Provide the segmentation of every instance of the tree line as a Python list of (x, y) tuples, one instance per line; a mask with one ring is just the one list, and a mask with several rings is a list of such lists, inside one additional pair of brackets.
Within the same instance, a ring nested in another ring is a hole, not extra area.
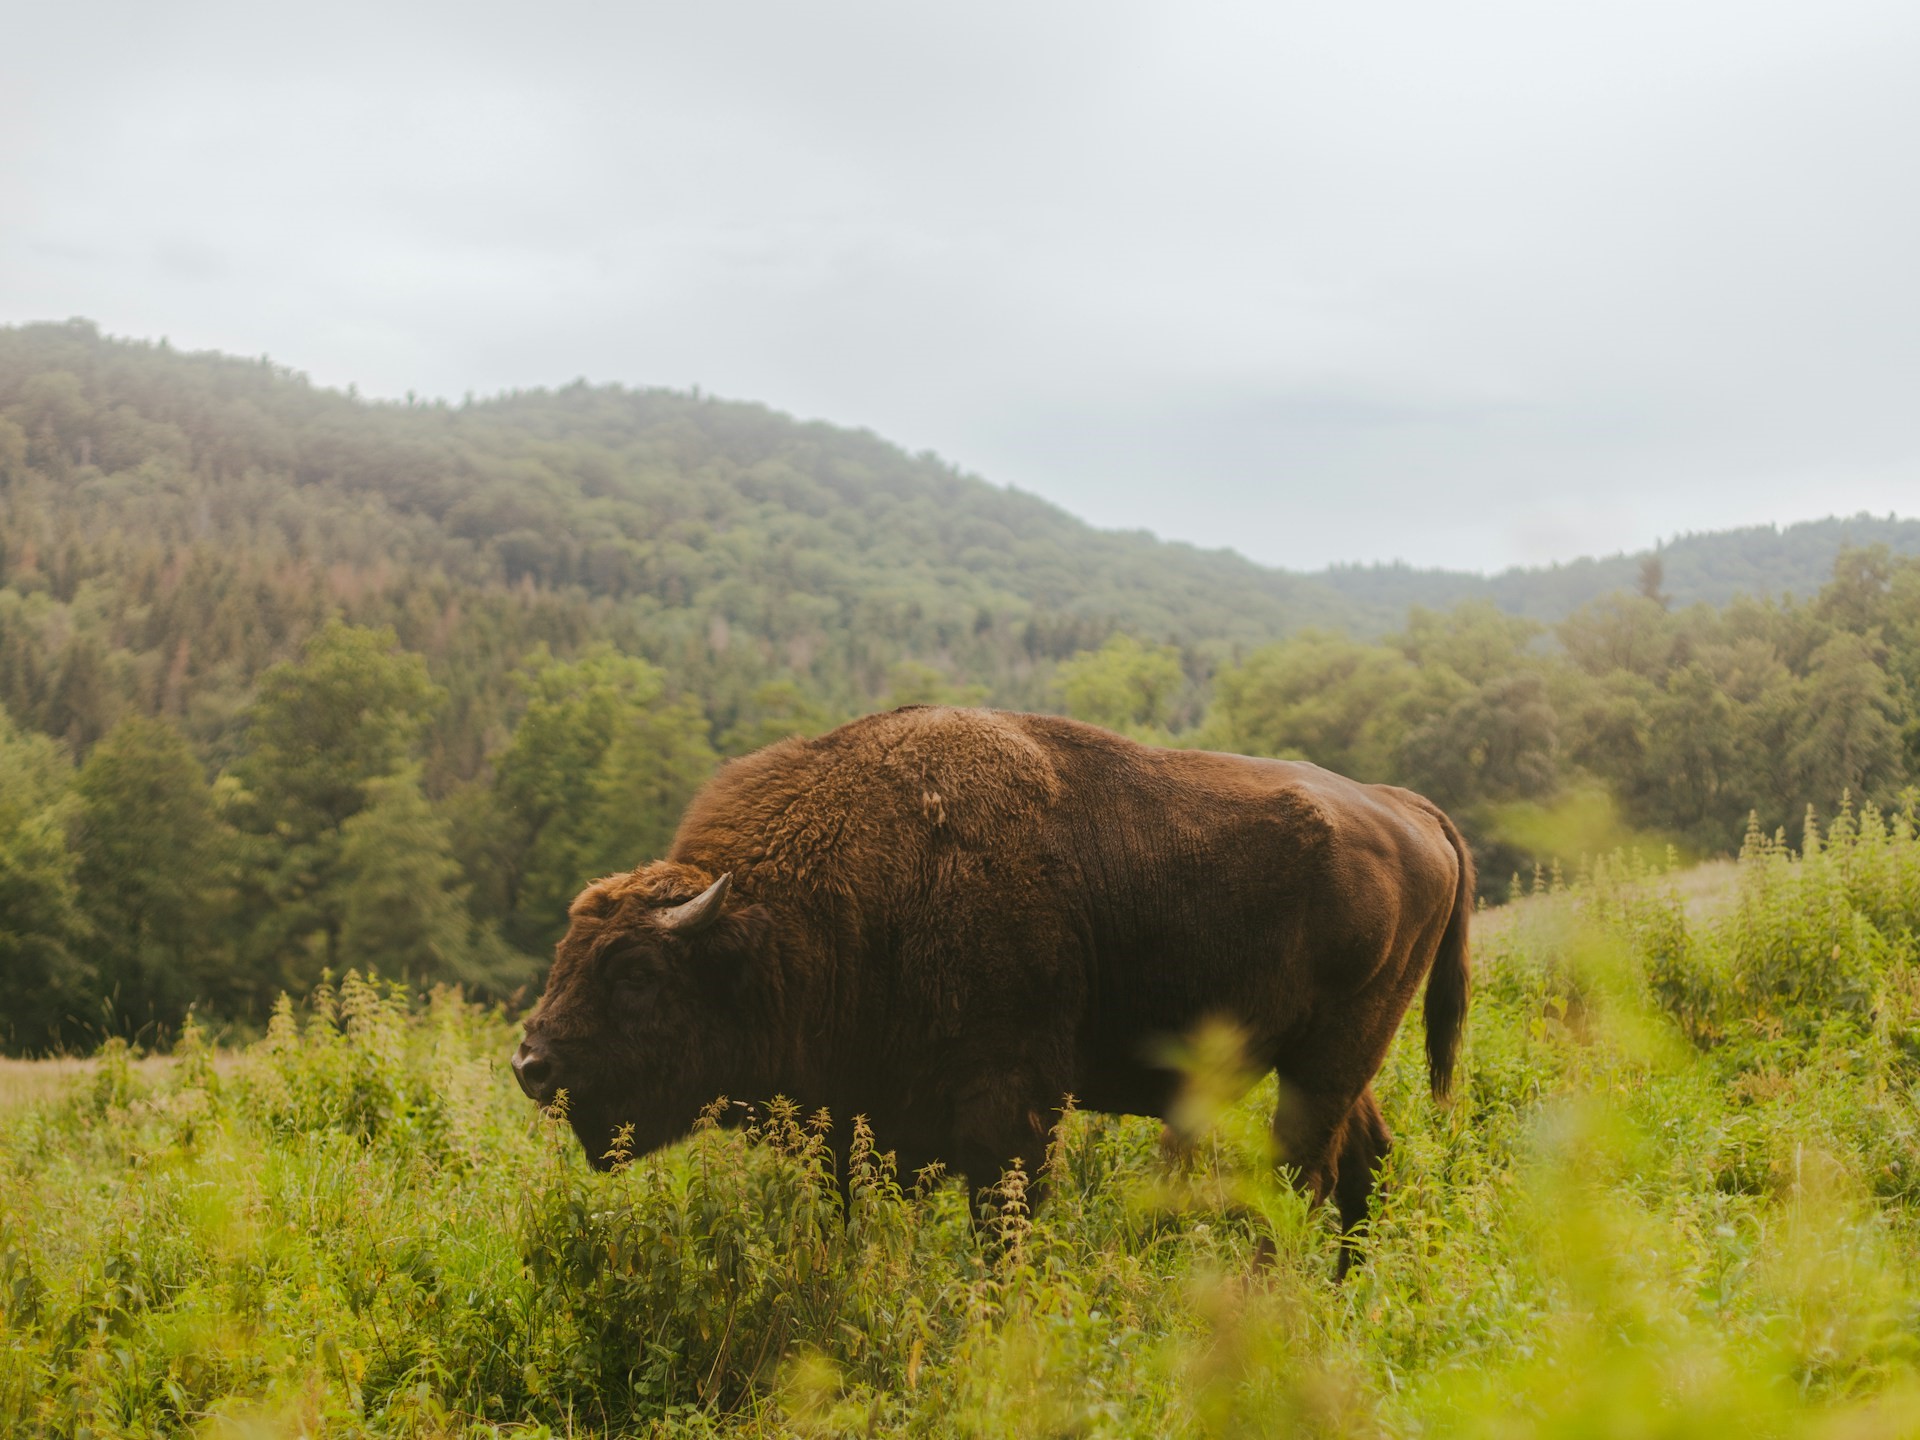
[(1383, 635), (1328, 590), (1227, 557), (1092, 530), (1058, 511), (864, 436), (681, 394), (579, 386), (464, 406), (368, 405), (266, 364), (110, 341), (79, 324), (0, 331), (0, 1043), (18, 1052), (175, 1030), (188, 1008), (243, 1026), (260, 1024), (277, 994), (353, 967), (510, 998), (536, 979), (580, 883), (663, 850), (685, 799), (724, 757), (895, 703), (950, 701), (1060, 710), (1161, 742), (1297, 757), (1426, 791), (1463, 819), (1491, 888), (1534, 861), (1636, 835), (1714, 853), (1736, 845), (1750, 813), (1771, 830), (1850, 794), (1889, 802), (1920, 770), (1920, 562), (1879, 549), (1845, 551), (1817, 596), (1675, 606), (1657, 569), (1549, 627), (1478, 602), (1413, 611)]
[[(423, 784), (433, 728), (454, 697), (392, 632), (330, 620), (258, 679), (233, 756), (214, 767), (167, 715), (128, 714), (83, 748), (0, 715), (0, 999), (12, 1049), (38, 1050), (118, 1032), (169, 1034), (193, 1005), (210, 1015), (257, 1023), (281, 990), (303, 991), (348, 967), (510, 997), (534, 981), (582, 882), (664, 852), (682, 807), (723, 758), (788, 734), (817, 732), (844, 717), (791, 681), (762, 696), (754, 723), (717, 730), (713, 714), (648, 660), (596, 643), (565, 659), (540, 648), (509, 676), (515, 721), (476, 778), (432, 792)], [(1255, 649), (1206, 677), (1207, 704), (1196, 710), (1190, 654), (1120, 632), (1056, 667), (1052, 708), (1157, 742), (1310, 759), (1352, 776), (1412, 785), (1449, 808), (1470, 834), (1492, 887), (1566, 843), (1607, 843), (1614, 832), (1542, 832), (1540, 819), (1572, 796), (1602, 795), (1615, 830), (1725, 853), (1750, 823), (1791, 832), (1810, 806), (1830, 809), (1840, 796), (1891, 806), (1920, 771), (1920, 561), (1852, 551), (1812, 602), (1667, 609), (1654, 595), (1624, 593), (1586, 608), (1552, 631), (1479, 604), (1413, 613), (1400, 633), (1374, 641), (1313, 629)], [(979, 700), (928, 670), (905, 669), (897, 700)]]

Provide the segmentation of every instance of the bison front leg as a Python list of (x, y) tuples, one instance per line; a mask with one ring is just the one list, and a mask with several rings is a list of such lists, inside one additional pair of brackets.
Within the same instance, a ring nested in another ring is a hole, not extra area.
[(1343, 1233), (1337, 1275), (1343, 1278), (1358, 1254), (1352, 1235), (1367, 1220), (1377, 1167), (1391, 1148), (1391, 1137), (1369, 1084), (1355, 1098), (1341, 1092), (1316, 1094), (1290, 1088), (1283, 1082), (1273, 1124), (1278, 1156), (1283, 1163), (1296, 1167), (1299, 1183), (1316, 1202), (1334, 1201)]
[(1025, 1198), (1029, 1209), (1039, 1204), (1046, 1190), (1042, 1171), (1046, 1162), (1051, 1136), (1061, 1117), (1064, 1086), (1050, 1100), (1041, 1098), (1044, 1091), (1017, 1073), (1008, 1073), (970, 1088), (956, 1100), (953, 1151), (955, 1163), (968, 1183), (976, 1223), (984, 1222), (995, 1201), (991, 1191), (1016, 1166), (1026, 1175)]

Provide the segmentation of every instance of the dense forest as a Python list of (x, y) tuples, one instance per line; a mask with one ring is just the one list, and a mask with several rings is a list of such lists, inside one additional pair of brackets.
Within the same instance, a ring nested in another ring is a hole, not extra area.
[(689, 793), (726, 756), (889, 704), (946, 700), (1057, 709), (1158, 741), (1294, 756), (1424, 789), (1462, 818), (1496, 890), (1519, 868), (1633, 840), (1719, 853), (1736, 847), (1751, 815), (1769, 832), (1850, 795), (1892, 805), (1920, 770), (1920, 561), (1912, 522), (1858, 521), (1678, 541), (1658, 555), (1526, 573), (1561, 578), (1517, 602), (1511, 576), (1477, 583), (1390, 567), (1294, 577), (1221, 553), (1092, 529), (1054, 507), (856, 433), (692, 394), (578, 385), (463, 404), (368, 403), (273, 365), (109, 339), (77, 322), (0, 331), (0, 1045), (35, 1052), (123, 1032), (163, 1042), (189, 1009), (244, 1028), (263, 1024), (276, 995), (353, 967), (510, 998), (534, 982), (578, 884), (661, 850)]

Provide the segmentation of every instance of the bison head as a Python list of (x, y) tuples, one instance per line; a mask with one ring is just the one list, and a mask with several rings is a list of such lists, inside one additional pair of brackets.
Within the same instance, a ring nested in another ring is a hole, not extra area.
[(758, 906), (728, 906), (729, 875), (714, 878), (690, 866), (658, 861), (630, 874), (608, 877), (585, 889), (570, 908), (570, 927), (559, 944), (543, 997), (511, 1062), (522, 1090), (544, 1106), (565, 1089), (570, 1123), (593, 1164), (602, 1165), (620, 1127), (631, 1124), (633, 1154), (646, 1154), (689, 1131), (703, 1106), (723, 1092), (749, 1090), (763, 1082), (740, 993), (742, 976), (764, 946), (764, 917)]

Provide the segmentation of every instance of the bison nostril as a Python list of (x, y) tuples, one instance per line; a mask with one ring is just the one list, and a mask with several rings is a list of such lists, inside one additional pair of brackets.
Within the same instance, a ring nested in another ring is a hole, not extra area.
[(541, 1092), (552, 1075), (552, 1065), (545, 1055), (531, 1048), (526, 1042), (522, 1042), (512, 1057), (512, 1066), (519, 1084), (528, 1095), (537, 1099), (542, 1098)]

